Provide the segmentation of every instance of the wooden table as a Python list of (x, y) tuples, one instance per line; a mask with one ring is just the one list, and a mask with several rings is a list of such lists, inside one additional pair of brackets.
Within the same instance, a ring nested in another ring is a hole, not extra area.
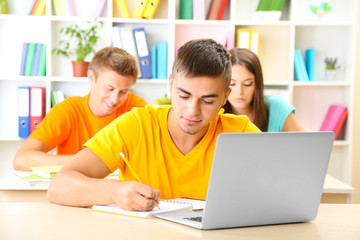
[[(18, 202), (46, 201), (46, 192), (48, 188), (49, 183), (45, 184), (40, 184), (31, 186), (27, 184), (20, 180), (18, 176), (11, 174), (5, 178), (0, 181), (0, 201), (7, 202), (13, 201)], [(351, 203), (351, 194), (354, 193), (354, 188), (334, 178), (327, 174), (325, 181), (323, 190), (322, 203)], [(110, 178), (117, 178), (117, 176), (110, 176)]]
[(204, 231), (159, 219), (143, 219), (109, 214), (92, 212), (89, 208), (66, 207), (45, 202), (0, 202), (0, 239), (34, 239), (38, 240), (45, 239), (61, 240), (68, 239), (130, 239), (134, 240), (141, 239), (171, 240), (202, 239), (224, 240), (233, 239), (265, 239), (270, 240), (274, 239), (311, 240), (360, 240), (360, 205), (350, 204), (321, 204), (317, 218), (313, 221), (303, 223), (276, 225)]

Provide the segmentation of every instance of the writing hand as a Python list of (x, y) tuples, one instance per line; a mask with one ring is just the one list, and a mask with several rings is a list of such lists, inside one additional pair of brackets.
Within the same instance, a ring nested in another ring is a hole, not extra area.
[(153, 209), (157, 204), (160, 198), (160, 191), (151, 187), (151, 186), (134, 181), (129, 181), (123, 182), (119, 181), (118, 185), (114, 189), (113, 194), (113, 198), (114, 202), (124, 209), (130, 211), (149, 211)]

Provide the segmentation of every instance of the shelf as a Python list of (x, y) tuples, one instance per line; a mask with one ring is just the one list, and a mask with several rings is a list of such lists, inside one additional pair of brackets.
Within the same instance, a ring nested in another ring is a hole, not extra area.
[(326, 87), (350, 87), (352, 83), (344, 82), (335, 81), (337, 82), (323, 81), (305, 82), (294, 81), (293, 84), (296, 87), (311, 87), (315, 86)]

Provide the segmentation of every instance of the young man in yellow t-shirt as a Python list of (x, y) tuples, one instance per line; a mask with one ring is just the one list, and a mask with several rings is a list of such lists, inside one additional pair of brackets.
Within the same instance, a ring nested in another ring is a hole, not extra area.
[[(146, 101), (140, 97), (134, 94), (129, 92), (130, 88), (136, 81), (138, 72), (136, 64), (135, 58), (122, 49), (111, 47), (106, 47), (95, 54), (89, 65), (88, 76), (91, 87), (90, 93), (83, 97), (69, 97), (64, 101), (54, 106), (39, 125), (37, 129), (33, 132), (18, 151), (14, 159), (13, 165), (14, 169), (28, 171), (32, 166), (63, 165), (72, 160), (74, 154), (75, 154), (83, 148), (83, 144), (100, 130), (122, 114), (129, 111), (134, 107), (145, 107)], [(56, 147), (57, 155), (47, 153)]]
[[(229, 84), (231, 79), (231, 65), (228, 53), (224, 47), (209, 38), (189, 41), (179, 49), (169, 80), (169, 86), (172, 98), (172, 106), (155, 107), (150, 105), (141, 109), (134, 109), (118, 118), (98, 133), (85, 144), (86, 148), (79, 152), (70, 163), (63, 168), (55, 177), (48, 190), (48, 200), (58, 204), (77, 206), (89, 206), (95, 204), (106, 204), (115, 203), (128, 210), (151, 210), (160, 197), (164, 199), (183, 197), (205, 199), (217, 136), (223, 132), (256, 132), (261, 131), (245, 116), (237, 116), (230, 114), (222, 114), (222, 107), (225, 103), (230, 92)], [(120, 169), (120, 180), (102, 179), (118, 168)], [(134, 172), (126, 164), (120, 153), (124, 154)]]

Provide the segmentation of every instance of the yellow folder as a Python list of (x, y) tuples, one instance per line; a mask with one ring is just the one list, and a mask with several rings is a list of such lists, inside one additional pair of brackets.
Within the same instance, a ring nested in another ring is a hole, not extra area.
[(145, 9), (145, 11), (143, 17), (146, 18), (153, 18), (154, 15), (160, 1), (161, 0), (149, 0), (149, 1)]
[(125, 0), (116, 0), (116, 2), (120, 12), (122, 18), (130, 18), (130, 14)]
[(143, 18), (146, 7), (148, 5), (149, 1), (150, 0), (137, 0), (135, 10), (133, 16), (136, 18)]

